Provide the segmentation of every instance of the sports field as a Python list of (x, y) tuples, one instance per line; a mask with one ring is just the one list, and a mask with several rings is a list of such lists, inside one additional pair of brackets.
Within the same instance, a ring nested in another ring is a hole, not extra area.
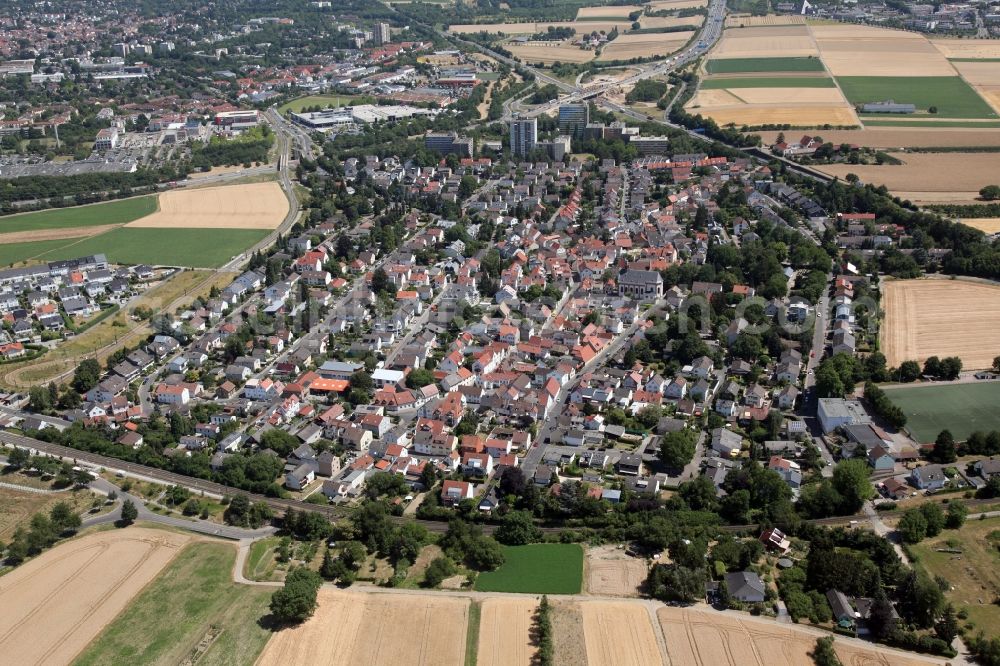
[(711, 74), (774, 72), (814, 72), (825, 71), (820, 59), (812, 57), (761, 57), (759, 58), (729, 58), (709, 60), (706, 64), (706, 70)]
[(583, 549), (577, 544), (532, 544), (523, 546), (503, 547), (506, 562), (496, 571), (482, 573), (476, 578), (475, 589), (479, 591), (512, 592), (544, 594), (576, 594), (581, 591), (583, 572)]
[(333, 108), (350, 105), (354, 101), (361, 103), (371, 100), (346, 95), (312, 95), (292, 100), (281, 105), (278, 109), (279, 113), (284, 114), (288, 111), (299, 112), (303, 109), (309, 107), (319, 106), (323, 108)]
[(29, 231), (121, 224), (127, 223), (157, 211), (157, 197), (152, 195), (96, 204), (19, 214), (0, 218), (0, 234)]
[(703, 89), (759, 88), (836, 88), (833, 79), (826, 77), (740, 77), (738, 78), (714, 78), (706, 79), (700, 84)]
[(934, 117), (945, 118), (996, 118), (997, 114), (966, 82), (957, 76), (920, 76), (898, 77), (838, 76), (837, 81), (849, 101), (854, 104), (860, 104), (890, 100), (900, 103), (914, 104), (919, 111), (927, 112), (933, 106), (938, 110)]
[(907, 417), (906, 428), (919, 443), (933, 442), (942, 430), (949, 429), (957, 441), (964, 441), (972, 432), (1000, 430), (1000, 382), (984, 382), (941, 385), (925, 385), (906, 387), (888, 387), (883, 390), (893, 402), (903, 410)]

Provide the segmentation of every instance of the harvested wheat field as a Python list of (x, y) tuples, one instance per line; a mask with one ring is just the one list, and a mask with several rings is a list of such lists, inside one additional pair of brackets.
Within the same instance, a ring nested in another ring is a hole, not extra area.
[(1000, 286), (963, 280), (935, 279), (889, 280), (884, 283), (882, 299), (884, 318), (880, 333), (882, 351), (887, 356), (887, 365), (896, 366), (907, 359), (922, 362), (931, 356), (957, 356), (962, 359), (964, 370), (990, 368), (994, 357), (1000, 354)]
[(964, 61), (951, 63), (970, 84), (981, 86), (996, 86), (1000, 85), (1000, 62), (989, 61), (975, 62), (968, 62)]
[(704, 21), (705, 16), (699, 15), (679, 17), (657, 17), (643, 16), (639, 18), (640, 29), (650, 29), (673, 28), (683, 26), (700, 26)]
[(628, 602), (587, 601), (580, 604), (582, 613), (588, 666), (647, 666), (663, 662), (650, 617), (644, 604)]
[(288, 212), (288, 201), (280, 185), (276, 181), (188, 190), (172, 190), (160, 195), (158, 211), (126, 225), (126, 227), (151, 228), (216, 228), (239, 229), (273, 229), (278, 227)]
[(640, 34), (626, 34), (618, 37), (602, 49), (598, 61), (628, 60), (634, 58), (639, 58), (657, 56), (665, 56), (680, 50), (691, 38), (695, 34), (692, 30), (683, 32)]
[(826, 124), (848, 126), (859, 124), (852, 108), (845, 106), (744, 105), (739, 107), (725, 108), (689, 109), (693, 112), (713, 118), (720, 125), (734, 124), (738, 126), (756, 126), (768, 124), (788, 124), (795, 127), (814, 127)]
[(563, 600), (553, 600), (551, 618), (553, 633), (553, 643), (554, 663), (563, 666), (588, 666), (583, 625), (583, 616), (579, 603)]
[[(889, 153), (905, 163), (900, 165), (824, 165), (815, 167), (821, 171), (843, 179), (848, 173), (855, 173), (863, 182), (886, 186), (893, 193), (915, 195), (911, 200), (944, 202), (974, 199), (981, 188), (994, 182), (1000, 165), (1000, 154), (994, 153)], [(925, 192), (927, 198), (920, 198)]]
[(655, 0), (647, 4), (649, 12), (670, 11), (674, 11), (682, 9), (695, 8), (706, 6), (709, 2), (706, 0)]
[(744, 88), (734, 87), (726, 89), (737, 97), (749, 104), (787, 104), (792, 101), (796, 105), (829, 104), (845, 105), (847, 104), (838, 88), (796, 88), (792, 89), (779, 87), (767, 88)]
[(1000, 86), (996, 85), (990, 86), (974, 86), (979, 95), (1000, 115)]
[[(857, 130), (824, 130), (818, 133), (825, 141), (829, 141), (837, 145), (845, 143), (875, 148), (940, 147), (963, 146), (1000, 146), (1000, 129), (991, 129), (977, 130), (958, 128), (904, 128), (873, 127)], [(764, 145), (771, 145), (777, 141), (778, 131), (757, 132), (761, 137)]]
[(648, 567), (645, 560), (626, 556), (624, 552), (613, 547), (606, 546), (587, 549), (585, 564), (586, 591), (591, 594), (606, 596), (638, 596), (639, 589), (648, 575)]
[(469, 600), (430, 595), (420, 595), (347, 592), (324, 587), (319, 592), (317, 612), (301, 625), (277, 633), (271, 638), (257, 662), (260, 666), (325, 665), (354, 666), (358, 664), (406, 664), (414, 666), (453, 666), (464, 662)]
[(788, 25), (805, 25), (805, 18), (800, 15), (769, 15), (763, 16), (741, 15), (730, 15), (726, 17), (725, 28), (754, 27)]
[(544, 64), (551, 64), (557, 62), (578, 64), (588, 62), (594, 58), (594, 51), (583, 49), (567, 43), (562, 46), (545, 46), (507, 45), (506, 47), (514, 56), (529, 64), (539, 63)]
[(819, 51), (807, 25), (783, 25), (728, 29), (724, 31), (722, 38), (712, 51), (712, 58), (722, 58), (791, 57), (819, 56)]
[(1000, 41), (987, 39), (956, 39), (938, 38), (930, 41), (946, 58), (970, 58), (981, 59), (1000, 58)]
[(528, 22), (477, 24), (457, 24), (449, 26), (449, 31), (458, 34), (478, 33), (483, 31), (492, 34), (517, 35), (543, 33), (550, 27), (574, 29), (578, 34), (589, 33), (593, 31), (599, 31), (610, 32), (616, 28), (621, 32), (628, 30), (632, 22), (608, 20), (610, 21), (575, 21), (553, 22)]
[(924, 36), (917, 33), (850, 24), (823, 24), (810, 26), (812, 32), (828, 70), (835, 76), (924, 76), (955, 76), (955, 70), (945, 57)]
[(963, 218), (956, 220), (965, 225), (979, 230), (985, 233), (990, 234), (1000, 233), (1000, 217), (993, 217), (991, 218)]
[(4, 610), (0, 615), (0, 652), (5, 663), (24, 665), (69, 663), (120, 613), (137, 593), (158, 574), (191, 538), (177, 533), (132, 527), (126, 530), (100, 532), (66, 542), (29, 561), (0, 579), (0, 605)]
[[(663, 631), (670, 663), (690, 666), (809, 666), (814, 663), (809, 653), (815, 646), (816, 639), (830, 634), (818, 630), (792, 625), (784, 625), (747, 616), (677, 608), (660, 608), (656, 614)], [(861, 642), (836, 637), (834, 647), (843, 663), (852, 666), (919, 666), (929, 664), (944, 664), (942, 660), (922, 657), (881, 647), (869, 647)]]
[(592, 18), (601, 18), (610, 17), (614, 18), (621, 17), (626, 17), (633, 12), (642, 11), (643, 7), (639, 5), (620, 5), (616, 6), (607, 6), (581, 7), (578, 11), (577, 16), (577, 20)]
[(478, 666), (527, 666), (533, 662), (537, 650), (532, 644), (531, 635), (534, 614), (537, 608), (536, 600), (528, 598), (491, 598), (482, 602), (477, 659)]

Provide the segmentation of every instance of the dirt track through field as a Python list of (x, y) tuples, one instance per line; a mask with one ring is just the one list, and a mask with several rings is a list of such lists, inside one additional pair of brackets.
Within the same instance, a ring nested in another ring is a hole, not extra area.
[(527, 666), (532, 663), (536, 650), (530, 641), (534, 615), (538, 604), (531, 598), (494, 598), (483, 601), (482, 605), (477, 656), (477, 666)]
[(988, 368), (992, 365), (993, 358), (1000, 354), (1000, 286), (960, 280), (934, 279), (923, 280), (887, 281), (883, 287), (882, 305), (885, 314), (881, 331), (881, 347), (890, 367), (907, 360), (922, 362), (931, 356), (959, 356), (965, 370)]
[(105, 233), (121, 226), (117, 224), (64, 228), (35, 230), (4, 233), (0, 234), (0, 244), (4, 244), (30, 242), (69, 239), (82, 239)]
[(119, 614), (139, 591), (154, 578), (192, 537), (181, 534), (133, 527), (122, 531), (100, 532), (66, 542), (28, 562), (0, 579), (0, 655), (5, 663), (20, 665), (69, 663)]
[(176, 189), (160, 195), (158, 211), (124, 226), (144, 228), (209, 228), (232, 229), (274, 229), (278, 227), (288, 212), (288, 201), (278, 182), (258, 183), (191, 189)]
[(313, 617), (297, 627), (283, 630), (272, 637), (257, 662), (258, 666), (341, 666), (406, 664), (410, 666), (453, 666), (464, 662), (469, 600), (433, 595), (399, 595), (372, 593), (353, 593), (322, 587), (319, 593), (319, 605)]

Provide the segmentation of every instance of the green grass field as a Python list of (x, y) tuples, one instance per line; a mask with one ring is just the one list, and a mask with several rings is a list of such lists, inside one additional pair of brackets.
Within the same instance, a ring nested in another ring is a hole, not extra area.
[(705, 66), (709, 74), (732, 73), (777, 72), (821, 72), (825, 70), (820, 58), (800, 57), (761, 57), (759, 58), (726, 58), (709, 60)]
[(949, 77), (838, 77), (837, 80), (846, 98), (853, 104), (859, 104), (893, 100), (898, 103), (914, 104), (919, 111), (927, 111), (933, 106), (937, 108), (936, 118), (996, 118), (997, 114), (960, 76)]
[(57, 250), (74, 241), (73, 239), (62, 239), (60, 240), (36, 241), (31, 242), (0, 244), (0, 266), (7, 267), (39, 257), (48, 252)]
[(198, 643), (214, 628), (222, 631), (198, 662), (199, 666), (253, 663), (272, 633), (257, 623), (267, 612), (272, 589), (238, 585), (232, 582), (231, 575), (237, 551), (231, 544), (213, 543), (194, 543), (186, 547), (178, 556), (91, 644), (75, 662), (78, 666), (119, 664), (125, 666), (136, 664), (158, 665), (179, 664), (189, 657)]
[(62, 241), (62, 246), (44, 253), (40, 258), (44, 260), (68, 259), (103, 252), (112, 263), (134, 264), (146, 263), (201, 268), (216, 268), (226, 263), (234, 256), (250, 247), (268, 234), (267, 230), (123, 228), (81, 240)]
[(746, 78), (728, 78), (706, 79), (701, 82), (701, 88), (707, 89), (769, 88), (834, 88), (835, 84), (832, 78), (826, 77), (748, 77)]
[(524, 546), (502, 547), (507, 562), (495, 571), (481, 573), (476, 579), (475, 590), (482, 591), (552, 594), (576, 594), (581, 591), (583, 570), (583, 550), (578, 544), (533, 544)]
[(283, 114), (290, 110), (293, 112), (300, 112), (304, 107), (320, 106), (325, 108), (346, 106), (355, 101), (362, 103), (373, 100), (370, 98), (363, 98), (347, 95), (312, 95), (287, 102), (278, 107), (279, 113)]
[(918, 121), (895, 121), (873, 120), (868, 117), (861, 116), (860, 119), (865, 126), (878, 127), (908, 127), (927, 128), (932, 130), (936, 128), (969, 128), (973, 129), (982, 128), (993, 128), (1000, 127), (1000, 121), (987, 121), (983, 122), (965, 121), (951, 121), (935, 122), (931, 123)]
[(13, 215), (0, 218), (0, 233), (4, 233), (48, 229), (58, 229), (127, 223), (156, 212), (158, 205), (156, 196), (144, 196), (110, 202)]
[(906, 428), (916, 440), (922, 443), (933, 442), (942, 429), (949, 429), (957, 441), (963, 441), (974, 431), (1000, 430), (1000, 382), (983, 382), (951, 385), (886, 388), (885, 393), (907, 416)]

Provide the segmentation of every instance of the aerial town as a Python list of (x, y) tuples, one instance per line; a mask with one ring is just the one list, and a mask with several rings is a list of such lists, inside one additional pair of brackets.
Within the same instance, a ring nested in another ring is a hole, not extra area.
[(0, 599), (0, 663), (62, 664), (689, 665), (1000, 664), (1000, 119), (1000, 9), (995, 4), (744, 0), (653, 0), (640, 4), (362, 0), (236, 0), (229, 2), (12, 2), (0, 18)]

